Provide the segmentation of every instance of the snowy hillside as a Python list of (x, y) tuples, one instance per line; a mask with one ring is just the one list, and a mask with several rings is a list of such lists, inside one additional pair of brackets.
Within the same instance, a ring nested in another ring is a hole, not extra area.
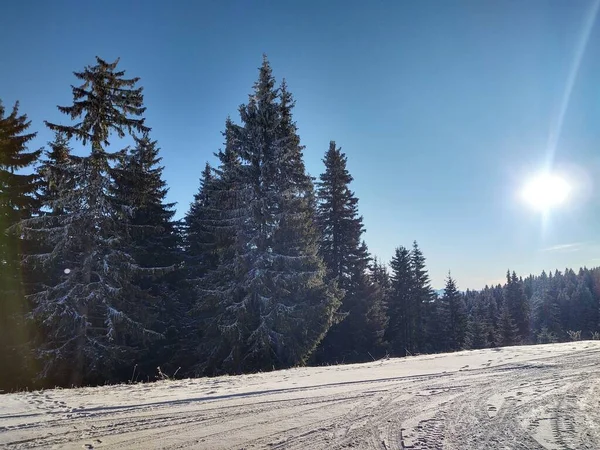
[(600, 449), (600, 342), (586, 341), (573, 343), (501, 348), (386, 360), (366, 364), (298, 369), (245, 376), (179, 380), (145, 384), (34, 392), (0, 396), (0, 448), (95, 448), (302, 449), (356, 448), (361, 449)]

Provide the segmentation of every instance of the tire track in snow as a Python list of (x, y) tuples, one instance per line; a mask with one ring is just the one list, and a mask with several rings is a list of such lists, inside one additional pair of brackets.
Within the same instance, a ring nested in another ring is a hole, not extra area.
[[(262, 389), (260, 376), (249, 377), (256, 392), (227, 395), (228, 388), (217, 398), (208, 397), (201, 386), (239, 386), (240, 379), (198, 381), (197, 397), (168, 401), (112, 403), (117, 406), (85, 407), (85, 393), (68, 397), (69, 391), (51, 391), (21, 395), (20, 399), (36, 406), (20, 419), (0, 414), (0, 448), (70, 448), (273, 449), (344, 449), (422, 450), (505, 449), (560, 450), (570, 449), (597, 450), (600, 446), (600, 346), (579, 342), (571, 354), (553, 355), (552, 347), (540, 346), (539, 353), (525, 362), (511, 363), (519, 357), (520, 347), (481, 352), (482, 362), (478, 369), (464, 366), (461, 371), (415, 376), (382, 377), (374, 366), (371, 378), (348, 382), (335, 382), (294, 388), (292, 376), (285, 389)], [(134, 388), (143, 401), (144, 392), (153, 393), (151, 387)], [(181, 381), (167, 387), (195, 386), (197, 382)], [(305, 378), (323, 371), (317, 368), (300, 372)], [(505, 365), (488, 367), (494, 357)], [(353, 367), (341, 366), (339, 371), (352, 371)], [(434, 364), (437, 358), (454, 357), (450, 355), (429, 358)], [(128, 392), (126, 387), (115, 387), (115, 391)]]

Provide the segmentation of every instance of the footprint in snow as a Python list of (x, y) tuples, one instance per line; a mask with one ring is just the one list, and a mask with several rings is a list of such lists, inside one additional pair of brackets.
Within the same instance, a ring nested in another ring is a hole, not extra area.
[(490, 418), (494, 418), (497, 414), (497, 407), (493, 406), (488, 406), (488, 415)]

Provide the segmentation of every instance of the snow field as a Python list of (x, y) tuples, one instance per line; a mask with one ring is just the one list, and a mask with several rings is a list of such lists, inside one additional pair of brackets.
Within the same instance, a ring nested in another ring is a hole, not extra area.
[(600, 341), (583, 341), (572, 343), (511, 347), (383, 360), (365, 364), (304, 368), (240, 376), (162, 381), (157, 383), (39, 391), (0, 396), (0, 448), (110, 449), (125, 448), (254, 449), (450, 449), (600, 449)]

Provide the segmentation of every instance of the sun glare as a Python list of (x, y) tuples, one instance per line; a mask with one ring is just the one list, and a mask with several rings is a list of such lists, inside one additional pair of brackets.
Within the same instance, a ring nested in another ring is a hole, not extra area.
[(523, 189), (522, 194), (523, 199), (532, 207), (539, 211), (545, 212), (562, 204), (568, 199), (571, 188), (568, 182), (560, 176), (548, 173), (544, 173), (535, 177), (528, 182)]

